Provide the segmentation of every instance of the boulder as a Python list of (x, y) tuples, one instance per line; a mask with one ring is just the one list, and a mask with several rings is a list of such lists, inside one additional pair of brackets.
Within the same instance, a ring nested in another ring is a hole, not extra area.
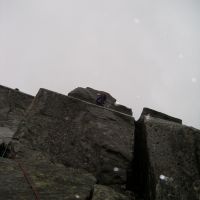
[(199, 200), (200, 198), (200, 131), (196, 129), (182, 125), (175, 120), (168, 119), (160, 117), (158, 118), (146, 115), (145, 114), (136, 124), (135, 149), (134, 172), (135, 170), (133, 184), (139, 192), (145, 194), (145, 199), (154, 200), (190, 200)]
[(93, 104), (97, 104), (96, 103), (97, 94), (105, 94), (107, 98), (106, 97), (106, 101), (104, 107), (115, 110), (119, 112), (126, 113), (124, 114), (132, 115), (132, 111), (131, 109), (119, 104), (116, 104), (116, 99), (112, 97), (109, 93), (103, 91), (95, 90), (89, 87), (85, 88), (78, 87), (69, 93), (68, 96), (76, 98), (89, 102)]
[(68, 92), (68, 96), (71, 96), (79, 99), (84, 100), (91, 103), (96, 104), (96, 98), (98, 93), (101, 94), (106, 94), (107, 98), (106, 101), (106, 105), (113, 105), (116, 101), (116, 99), (112, 97), (109, 93), (102, 91), (96, 90), (89, 87), (85, 88), (79, 87), (75, 89), (69, 93)]
[(17, 89), (11, 89), (0, 85), (0, 142), (4, 142), (7, 143), (13, 135), (16, 130), (18, 126), (18, 125), (23, 118), (26, 110), (31, 103), (33, 99), (33, 97), (32, 96), (21, 92)]
[(130, 164), (133, 158), (134, 130), (134, 118), (120, 113), (108, 110), (94, 104), (89, 104), (83, 101), (66, 96), (41, 88), (30, 107), (25, 120), (21, 122), (19, 128), (14, 136), (19, 147), (24, 145), (29, 149), (35, 149), (48, 154), (52, 161), (63, 164), (67, 167), (80, 168), (84, 169), (93, 174), (97, 179), (99, 183), (111, 185), (114, 184), (126, 184), (127, 176), (127, 172), (130, 168)]
[(148, 108), (143, 108), (143, 110), (140, 118), (141, 120), (145, 118), (143, 117), (152, 117), (162, 119), (169, 121), (175, 122), (181, 124), (182, 124), (182, 120), (168, 115), (152, 109)]
[(135, 200), (132, 198), (117, 192), (111, 188), (106, 186), (100, 185), (95, 185), (94, 187), (94, 191), (92, 196), (92, 200)]

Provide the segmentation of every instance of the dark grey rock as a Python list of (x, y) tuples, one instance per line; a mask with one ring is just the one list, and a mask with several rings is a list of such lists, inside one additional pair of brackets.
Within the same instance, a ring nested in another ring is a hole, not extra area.
[(24, 122), (20, 126), (14, 137), (19, 140), (19, 144), (24, 145), (29, 149), (36, 149), (48, 154), (54, 162), (63, 163), (66, 167), (80, 168), (84, 169), (94, 174), (100, 183), (105, 184), (125, 184), (127, 179), (127, 171), (133, 158), (134, 128), (134, 119), (126, 115), (110, 111), (96, 105), (90, 104), (53, 92), (43, 89), (41, 89), (34, 100), (31, 106)]
[(104, 106), (111, 109), (128, 114), (128, 115), (132, 115), (132, 111), (131, 109), (119, 104), (114, 104), (116, 103), (116, 99), (112, 97), (109, 93), (103, 91), (95, 90), (89, 87), (85, 88), (78, 87), (69, 93), (68, 96), (69, 96), (84, 100), (91, 103), (96, 104), (96, 100), (97, 96), (98, 93), (102, 94), (106, 94), (106, 96), (107, 98)]
[(98, 93), (101, 93), (106, 94), (107, 98), (106, 103), (106, 105), (113, 105), (116, 101), (116, 99), (112, 97), (109, 93), (102, 91), (95, 90), (91, 88), (88, 87), (86, 88), (79, 87), (75, 89), (69, 93), (68, 92), (68, 96), (76, 97), (76, 98), (84, 100), (94, 104), (96, 104), (96, 98)]
[[(144, 108), (139, 121), (135, 123), (134, 118), (131, 117), (132, 111), (124, 106), (115, 104), (116, 101), (110, 94), (90, 88), (78, 88), (69, 93), (69, 97), (41, 88), (34, 100), (32, 96), (24, 94), (19, 91), (0, 86), (0, 154), (7, 158), (0, 158), (0, 199), (34, 199), (34, 195), (24, 178), (18, 162), (25, 168), (41, 199), (50, 199), (115, 200), (200, 200), (200, 131), (191, 127), (183, 126), (181, 120), (148, 108)], [(107, 95), (107, 100), (105, 106), (96, 106), (96, 99), (97, 93), (103, 93)], [(126, 191), (127, 187), (136, 193)], [(14, 135), (11, 143), (8, 141)]]
[[(27, 177), (37, 194), (40, 200), (64, 200), (62, 199), (71, 200), (77, 200), (75, 199), (87, 200), (89, 199), (93, 190), (93, 187), (97, 180), (90, 174), (86, 172), (79, 169), (66, 168), (63, 165), (53, 164), (49, 161), (41, 158), (40, 152), (35, 154), (32, 150), (33, 159), (29, 158), (27, 161), (25, 158), (18, 158), (18, 157), (13, 160), (10, 159), (0, 158), (0, 199), (4, 200), (9, 200), (36, 199), (34, 193), (26, 179)], [(35, 159), (39, 155), (40, 155), (40, 159)], [(24, 178), (24, 172), (27, 175)]]
[(14, 131), (7, 127), (0, 127), (0, 144), (3, 143), (4, 143), (8, 144), (10, 140), (14, 134)]
[(148, 116), (156, 118), (163, 119), (169, 121), (175, 122), (181, 124), (182, 124), (182, 120), (168, 115), (157, 111), (149, 108), (143, 108), (143, 109), (140, 119), (142, 119), (146, 116)]
[(4, 140), (5, 144), (6, 143), (8, 142), (10, 137), (12, 137), (18, 126), (18, 125), (23, 118), (26, 110), (31, 103), (33, 99), (33, 97), (27, 94), (21, 92), (17, 90), (11, 89), (0, 85), (0, 140)]
[(92, 200), (132, 200), (134, 199), (127, 196), (117, 192), (111, 188), (106, 186), (100, 185), (95, 185), (94, 188), (93, 197), (92, 195)]
[(145, 199), (155, 200), (200, 200), (199, 192), (200, 190), (199, 184), (200, 176), (200, 131), (196, 129), (182, 125), (178, 123), (149, 116), (146, 116), (136, 124), (136, 135), (135, 139), (136, 143), (135, 148), (135, 169), (137, 172), (134, 177), (137, 182), (134, 183), (140, 188), (140, 192), (146, 193)]
[(174, 200), (181, 199), (181, 193), (180, 195), (181, 189), (180, 191), (180, 186), (176, 184), (172, 178), (164, 177), (164, 179), (163, 180), (159, 180), (156, 186), (156, 200)]

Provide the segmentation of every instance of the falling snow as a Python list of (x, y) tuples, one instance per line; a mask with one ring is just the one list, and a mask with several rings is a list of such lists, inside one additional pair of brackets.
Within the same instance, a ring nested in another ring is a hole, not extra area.
[(69, 117), (65, 117), (65, 120), (69, 120)]
[(145, 116), (145, 118), (146, 120), (150, 120), (151, 116), (149, 114)]
[(142, 97), (139, 95), (137, 95), (136, 98), (139, 99)]
[(160, 175), (160, 179), (163, 180), (167, 179), (166, 178), (166, 176), (162, 175)]
[(170, 178), (164, 175), (160, 175), (160, 179), (165, 181), (169, 181), (172, 182), (173, 180), (173, 178), (171, 176)]
[(80, 197), (80, 196), (76, 194), (75, 197), (75, 198), (79, 199)]
[(114, 167), (113, 170), (114, 172), (118, 172), (119, 170), (119, 168), (118, 167)]
[(115, 105), (119, 105), (119, 102), (117, 101), (116, 100)]
[(134, 22), (135, 24), (139, 24), (140, 23), (140, 19), (136, 18), (134, 18)]
[(196, 83), (197, 81), (198, 80), (194, 77), (191, 79), (193, 83)]
[(182, 53), (179, 53), (178, 57), (180, 58), (178, 59), (183, 59), (184, 57)]

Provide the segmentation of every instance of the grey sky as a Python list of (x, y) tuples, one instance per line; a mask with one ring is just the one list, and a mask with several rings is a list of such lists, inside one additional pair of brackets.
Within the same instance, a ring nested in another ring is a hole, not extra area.
[(149, 107), (183, 119), (183, 123), (200, 129), (200, 38), (200, 13), (200, 0), (194, 0), (76, 0), (0, 0), (0, 84), (12, 87), (16, 87), (25, 92), (35, 95), (40, 87), (47, 88), (65, 94), (76, 87), (91, 87), (109, 92), (121, 103), (132, 108), (135, 118), (139, 117), (143, 107)]

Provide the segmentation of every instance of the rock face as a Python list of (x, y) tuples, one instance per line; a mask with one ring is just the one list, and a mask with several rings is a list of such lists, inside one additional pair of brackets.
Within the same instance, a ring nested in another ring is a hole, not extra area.
[(135, 149), (135, 155), (134, 168), (137, 172), (134, 177), (137, 183), (135, 181), (135, 186), (137, 186), (141, 193), (145, 193), (145, 199), (152, 200), (166, 200), (170, 199), (179, 200), (199, 200), (200, 198), (200, 132), (196, 129), (181, 125), (179, 120), (170, 120), (174, 118), (167, 118), (161, 119), (161, 117), (158, 118), (147, 115), (143, 115), (136, 124)]
[(144, 108), (141, 115), (140, 120), (143, 120), (144, 117), (152, 117), (161, 119), (169, 121), (174, 122), (181, 124), (182, 124), (182, 120), (171, 116), (165, 114), (154, 110), (149, 108)]
[(111, 188), (101, 185), (95, 185), (94, 189), (93, 196), (92, 200), (129, 200), (130, 198), (124, 195), (117, 192)]
[(119, 184), (126, 184), (127, 177), (127, 173), (130, 167), (130, 164), (133, 158), (134, 128), (134, 120), (132, 117), (104, 109), (105, 108), (92, 104), (88, 104), (79, 100), (43, 89), (41, 89), (35, 98), (26, 117), (26, 120), (21, 123), (19, 128), (14, 137), (19, 139), (19, 144), (27, 145), (27, 148), (36, 149), (49, 154), (53, 162), (63, 163), (66, 167), (80, 168), (84, 169), (93, 174), (97, 179), (99, 183), (110, 185)]
[(26, 110), (31, 103), (33, 99), (33, 97), (27, 94), (23, 93), (16, 89), (16, 90), (11, 89), (3, 86), (0, 86), (0, 143), (3, 141), (7, 143), (13, 135), (16, 130), (18, 126), (18, 125), (24, 116)]
[(89, 88), (90, 87), (84, 88), (79, 87), (69, 93), (68, 96), (69, 96), (84, 100), (91, 103), (95, 104), (96, 102), (97, 94), (106, 94), (107, 100), (106, 98), (105, 107), (121, 112), (125, 113), (129, 115), (132, 115), (132, 111), (131, 109), (119, 104), (116, 104), (116, 99), (111, 96), (110, 94), (103, 91), (93, 90), (95, 89)]
[[(70, 200), (77, 200), (75, 199), (87, 200), (89, 199), (93, 190), (93, 187), (96, 182), (96, 180), (92, 175), (80, 170), (76, 170), (71, 168), (67, 168), (61, 165), (56, 165), (44, 160), (39, 160), (30, 162), (25, 162), (22, 160), (18, 161), (18, 159), (13, 160), (0, 158), (0, 190), (1, 194), (0, 199), (10, 200), (19, 199), (35, 200), (37, 195), (37, 197), (42, 200), (61, 200), (65, 199)], [(27, 183), (26, 179), (28, 176), (29, 184)], [(32, 185), (35, 189), (30, 189)], [(26, 174), (26, 178), (24, 175), (24, 170)], [(35, 190), (36, 194), (33, 194)]]
[[(40, 199), (95, 200), (200, 200), (200, 131), (191, 127), (183, 126), (181, 120), (145, 107), (140, 118), (136, 123), (132, 115), (132, 111), (124, 106), (116, 106), (116, 101), (110, 94), (90, 88), (78, 88), (69, 93), (69, 97), (41, 88), (33, 101), (33, 97), (11, 89), (1, 86), (0, 91), (0, 138), (0, 164), (0, 199), (12, 200), (17, 199), (35, 199), (34, 188)], [(105, 106), (96, 106), (97, 93), (104, 93), (108, 97)], [(12, 136), (12, 142), (5, 141)]]

